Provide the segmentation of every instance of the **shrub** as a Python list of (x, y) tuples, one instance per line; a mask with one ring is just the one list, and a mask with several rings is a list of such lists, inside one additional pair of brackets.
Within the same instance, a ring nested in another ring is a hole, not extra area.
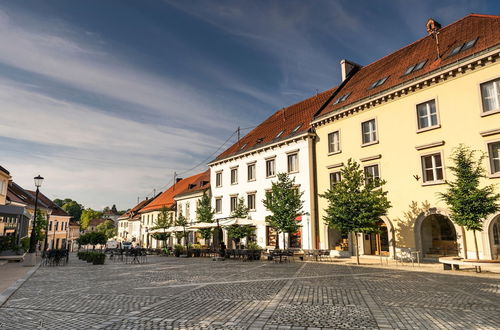
[(262, 250), (261, 245), (260, 247), (257, 243), (253, 242), (249, 242), (247, 245), (248, 250)]

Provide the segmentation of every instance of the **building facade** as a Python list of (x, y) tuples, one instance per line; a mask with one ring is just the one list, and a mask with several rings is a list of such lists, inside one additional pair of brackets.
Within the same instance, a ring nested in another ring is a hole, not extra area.
[[(438, 196), (447, 190), (446, 180), (453, 180), (449, 167), (453, 165), (450, 159), (454, 149), (461, 143), (488, 156), (483, 160), (489, 176), (480, 184), (500, 184), (500, 67), (499, 63), (500, 16), (470, 15), (444, 28), (431, 19), (427, 24), (430, 35), (355, 72), (336, 97), (318, 113), (313, 122), (318, 138), (316, 144), (318, 193), (324, 192), (341, 177), (339, 170), (351, 158), (361, 164), (366, 174), (386, 180), (385, 188), (392, 206), (380, 224), (382, 235), (359, 235), (361, 254), (377, 254), (377, 245), (382, 244), (382, 253), (393, 256), (403, 250), (413, 250), (425, 256), (457, 255), (468, 257), (475, 257), (473, 234), (450, 221), (448, 206)], [(477, 235), (481, 258), (498, 258), (500, 250), (500, 214), (493, 214), (483, 222), (483, 231)], [(321, 248), (338, 249), (351, 239), (328, 228), (324, 222), (320, 225)], [(326, 200), (319, 197), (320, 220), (325, 214)], [(436, 32), (439, 37), (439, 46), (436, 45)], [(348, 96), (343, 100), (338, 100), (344, 95)]]

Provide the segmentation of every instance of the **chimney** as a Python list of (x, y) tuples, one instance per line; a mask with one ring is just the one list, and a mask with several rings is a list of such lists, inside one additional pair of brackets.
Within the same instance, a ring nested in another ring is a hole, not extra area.
[(346, 79), (355, 68), (359, 69), (361, 66), (358, 64), (344, 59), (340, 61), (341, 68), (342, 80), (343, 81)]
[(438, 59), (441, 57), (440, 52), (438, 34), (439, 36), (439, 31), (441, 28), (441, 24), (433, 19), (429, 18), (426, 24), (426, 29), (429, 35), (435, 40), (436, 44), (437, 57)]

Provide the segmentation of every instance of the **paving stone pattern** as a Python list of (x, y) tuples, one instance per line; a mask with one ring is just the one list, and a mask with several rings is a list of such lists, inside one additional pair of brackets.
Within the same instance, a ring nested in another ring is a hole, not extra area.
[(0, 329), (311, 329), (500, 329), (500, 277), (468, 276), (395, 270), (373, 267), (359, 267), (333, 263), (295, 263), (243, 262), (230, 260), (215, 262), (207, 258), (149, 257), (147, 264), (131, 265), (115, 262), (93, 266), (72, 257), (69, 266), (39, 268), (0, 309)]

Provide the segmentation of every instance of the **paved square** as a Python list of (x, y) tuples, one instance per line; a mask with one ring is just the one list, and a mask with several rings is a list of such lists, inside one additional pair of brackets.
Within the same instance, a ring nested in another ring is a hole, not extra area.
[(500, 329), (500, 278), (394, 270), (374, 267), (360, 267), (331, 263), (295, 263), (277, 264), (266, 262), (244, 262), (229, 260), (217, 262), (204, 258), (149, 257), (147, 264), (131, 265), (120, 263), (108, 263), (102, 266), (94, 266), (73, 258), (67, 267), (41, 268), (0, 308), (0, 329), (263, 329), (375, 329), (379, 328), (416, 329)]

